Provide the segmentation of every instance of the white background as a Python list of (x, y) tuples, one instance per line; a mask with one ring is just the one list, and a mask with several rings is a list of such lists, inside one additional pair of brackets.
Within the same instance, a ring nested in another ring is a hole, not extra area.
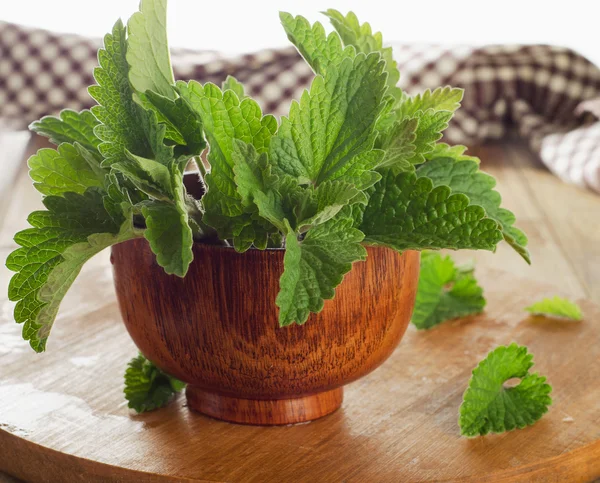
[[(319, 19), (319, 11), (334, 7), (343, 12), (353, 9), (361, 21), (369, 21), (374, 28), (383, 32), (385, 41), (458, 44), (515, 43), (548, 43), (572, 47), (600, 65), (600, 1), (596, 0), (495, 0), (420, 0), (296, 0), (239, 1), (227, 0), (169, 0), (169, 31), (171, 46), (216, 50), (231, 53), (254, 51), (261, 48), (287, 45), (287, 40), (279, 24), (278, 11), (283, 10), (306, 16), (312, 21)], [(120, 15), (125, 21), (138, 5), (138, 0), (0, 0), (0, 20), (98, 37), (104, 35)]]

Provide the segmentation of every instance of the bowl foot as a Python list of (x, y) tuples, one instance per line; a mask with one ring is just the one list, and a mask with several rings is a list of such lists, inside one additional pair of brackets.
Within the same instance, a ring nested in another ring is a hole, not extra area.
[(261, 400), (245, 399), (227, 396), (205, 391), (189, 384), (186, 393), (189, 408), (196, 411), (214, 418), (236, 423), (256, 425), (284, 425), (309, 421), (323, 417), (333, 412), (341, 406), (343, 399), (343, 388), (338, 388), (328, 391), (298, 398), (274, 400)]

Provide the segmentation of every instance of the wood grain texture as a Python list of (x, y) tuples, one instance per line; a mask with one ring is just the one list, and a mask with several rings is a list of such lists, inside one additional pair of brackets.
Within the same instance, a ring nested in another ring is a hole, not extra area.
[[(324, 419), (292, 427), (251, 427), (224, 423), (189, 412), (182, 396), (164, 410), (139, 416), (129, 413), (121, 392), (125, 365), (137, 350), (123, 327), (115, 300), (107, 252), (93, 259), (64, 301), (46, 354), (34, 355), (20, 337), (20, 328), (12, 320), (13, 305), (3, 298), (0, 313), (0, 468), (30, 481), (83, 482), (126, 481), (138, 482), (189, 481), (267, 482), (272, 481), (341, 481), (358, 482), (467, 481), (578, 482), (600, 477), (599, 309), (590, 302), (581, 302), (587, 318), (580, 324), (550, 323), (528, 317), (520, 308), (543, 296), (561, 294), (577, 299), (588, 298), (600, 304), (600, 224), (600, 197), (562, 182), (550, 173), (521, 144), (491, 145), (477, 150), (483, 169), (497, 177), (504, 204), (517, 215), (518, 224), (529, 233), (533, 265), (528, 267), (504, 244), (494, 253), (453, 252), (461, 260), (476, 258), (478, 274), (490, 299), (486, 315), (451, 323), (423, 334), (410, 327), (399, 347), (381, 368), (347, 387), (343, 408)], [(533, 427), (511, 433), (470, 440), (460, 439), (457, 424), (458, 408), (472, 368), (492, 347), (514, 341), (528, 345), (535, 356), (535, 370), (547, 376), (554, 387), (554, 403), (547, 415)], [(42, 205), (24, 168), (14, 187), (0, 236), (2, 258), (15, 246), (11, 239), (16, 230), (27, 227), (26, 214)], [(9, 273), (2, 267), (0, 290), (5, 290)]]
[[(318, 396), (364, 376), (380, 365), (394, 350), (404, 333), (411, 317), (417, 287), (419, 268), (419, 252), (408, 251), (401, 255), (387, 248), (367, 248), (368, 256), (365, 262), (356, 263), (337, 289), (335, 298), (326, 302), (322, 312), (311, 315), (305, 324), (280, 328), (275, 300), (279, 290), (279, 279), (283, 269), (284, 250), (249, 250), (241, 255), (231, 248), (197, 243), (193, 245), (194, 259), (185, 278), (166, 274), (157, 263), (145, 239), (136, 239), (112, 247), (112, 257), (117, 297), (127, 330), (142, 353), (164, 371), (191, 385), (188, 402), (193, 409), (233, 421), (251, 424), (287, 424), (321, 417), (335, 410), (342, 402), (341, 393)], [(278, 399), (288, 402), (270, 403)]]

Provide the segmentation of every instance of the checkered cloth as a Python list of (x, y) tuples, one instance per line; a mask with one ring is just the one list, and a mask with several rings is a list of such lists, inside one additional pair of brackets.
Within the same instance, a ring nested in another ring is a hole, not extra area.
[[(526, 140), (547, 166), (563, 180), (600, 191), (600, 101), (600, 69), (578, 54), (568, 49), (549, 46), (444, 47), (431, 45), (393, 45), (402, 76), (399, 86), (411, 94), (446, 84), (466, 89), (463, 104), (445, 134), (446, 142), (472, 145), (501, 138), (514, 130)], [(64, 108), (80, 110), (92, 104), (86, 88), (94, 83), (92, 74), (100, 41), (24, 28), (13, 24), (0, 23), (0, 126), (21, 129), (45, 114), (55, 114)], [(286, 113), (291, 99), (298, 99), (313, 77), (311, 70), (292, 47), (227, 58), (215, 52), (174, 50), (172, 56), (176, 78), (221, 83), (229, 73), (245, 84), (248, 93), (258, 101), (266, 112), (282, 115)]]

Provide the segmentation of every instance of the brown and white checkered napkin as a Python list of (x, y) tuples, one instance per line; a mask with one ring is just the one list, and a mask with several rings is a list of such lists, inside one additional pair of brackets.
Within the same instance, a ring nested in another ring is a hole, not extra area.
[[(515, 131), (527, 141), (547, 166), (563, 180), (600, 191), (600, 99), (600, 69), (583, 57), (568, 49), (543, 45), (529, 46), (444, 47), (432, 45), (393, 45), (402, 76), (399, 85), (410, 94), (444, 85), (465, 88), (465, 96), (461, 107), (445, 134), (445, 142), (471, 145), (503, 137), (510, 131)], [(94, 83), (92, 72), (97, 63), (96, 53), (101, 41), (69, 35), (59, 35), (0, 22), (0, 125), (20, 129), (44, 115), (58, 113), (63, 107), (78, 110), (90, 107), (92, 103), (86, 88)], [(276, 50), (268, 50), (236, 57), (225, 57), (215, 52), (174, 50), (172, 56), (176, 78), (221, 83), (229, 73), (246, 85), (248, 93), (260, 103), (265, 111), (280, 115), (286, 114), (290, 100), (299, 98), (314, 74), (293, 48)]]

